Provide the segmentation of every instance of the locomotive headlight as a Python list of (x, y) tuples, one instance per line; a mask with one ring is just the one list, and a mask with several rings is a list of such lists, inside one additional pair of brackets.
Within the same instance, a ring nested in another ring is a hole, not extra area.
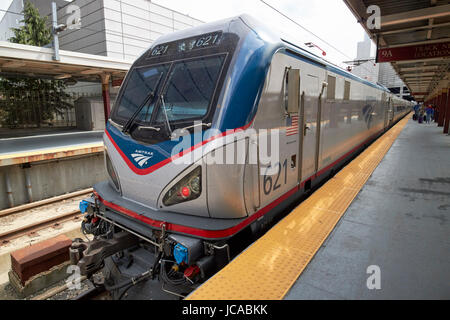
[(196, 194), (200, 194), (201, 188), (201, 183), (200, 176), (196, 176), (190, 180), (189, 184), (191, 188), (192, 192), (194, 192)]
[(202, 190), (201, 177), (201, 167), (199, 166), (190, 173), (183, 178), (171, 188), (165, 195), (163, 199), (163, 203), (165, 206), (169, 206), (180, 203), (196, 199), (200, 196)]

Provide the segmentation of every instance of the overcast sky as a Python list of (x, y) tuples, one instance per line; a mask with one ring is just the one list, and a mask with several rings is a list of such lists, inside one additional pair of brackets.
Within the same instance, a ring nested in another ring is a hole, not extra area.
[[(356, 58), (357, 42), (364, 39), (364, 31), (348, 8), (342, 0), (264, 0), (282, 12), (344, 53), (342, 54), (285, 18), (259, 0), (152, 0), (156, 3), (206, 22), (213, 21), (246, 13), (251, 15), (273, 28), (287, 33), (298, 43), (313, 42), (327, 52), (326, 59), (341, 66), (345, 66), (342, 62)], [(310, 50), (319, 55), (322, 53), (317, 49)]]

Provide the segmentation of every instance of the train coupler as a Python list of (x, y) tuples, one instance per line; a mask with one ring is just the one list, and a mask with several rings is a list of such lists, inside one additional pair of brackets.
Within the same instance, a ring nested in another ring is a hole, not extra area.
[(138, 244), (138, 238), (126, 232), (118, 232), (120, 233), (115, 233), (111, 239), (100, 239), (102, 238), (95, 239), (89, 242), (85, 242), (81, 239), (75, 239), (70, 249), (70, 257), (72, 264), (76, 264), (80, 269), (81, 275), (89, 276), (100, 270), (104, 264), (104, 259), (115, 254)]

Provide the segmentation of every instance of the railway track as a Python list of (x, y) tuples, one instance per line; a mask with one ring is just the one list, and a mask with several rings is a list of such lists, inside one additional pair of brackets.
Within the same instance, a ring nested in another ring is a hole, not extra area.
[[(59, 227), (62, 223), (73, 220), (79, 220), (82, 216), (82, 215), (79, 209), (73, 209), (52, 217), (44, 219), (41, 219), (32, 223), (26, 224), (4, 231), (0, 233), (0, 245), (6, 244), (16, 238), (26, 235), (32, 235), (38, 231), (44, 229), (51, 227)], [(64, 195), (47, 199), (0, 211), (0, 218), (8, 216), (12, 216), (25, 213), (28, 210), (44, 206), (53, 204), (60, 201), (72, 199), (92, 192), (92, 188), (87, 189)]]

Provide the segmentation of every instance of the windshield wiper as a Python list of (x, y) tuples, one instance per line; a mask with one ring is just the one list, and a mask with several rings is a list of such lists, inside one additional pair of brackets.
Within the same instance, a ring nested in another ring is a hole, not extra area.
[[(197, 127), (202, 126), (200, 127), (205, 127), (210, 128), (212, 125), (212, 123), (204, 123), (198, 122), (200, 123), (196, 123), (193, 125), (178, 129), (177, 128), (177, 132), (180, 132), (180, 136), (182, 136), (186, 131), (187, 133), (189, 132), (188, 129), (196, 128)], [(171, 135), (173, 139), (174, 138), (177, 138), (176, 132)]]
[(210, 128), (212, 125), (212, 123), (195, 123), (194, 125), (189, 126), (179, 129), (181, 130), (185, 130), (190, 129), (200, 126), (204, 127), (203, 126)]
[(126, 123), (123, 128), (122, 131), (124, 133), (128, 132), (131, 126), (134, 122), (136, 118), (141, 111), (147, 104), (147, 103), (151, 103), (154, 98), (159, 85), (162, 79), (164, 72), (161, 72), (160, 76), (157, 82), (153, 91), (148, 95), (146, 97), (144, 101), (136, 110), (130, 118)]
[(150, 126), (138, 126), (137, 129), (140, 130), (151, 130), (159, 132), (161, 129), (161, 128)]
[(170, 134), (171, 137), (173, 133), (173, 132), (170, 125), (170, 121), (169, 121), (167, 112), (165, 102), (164, 97), (161, 93), (160, 99), (161, 98), (162, 105), (165, 116), (167, 126), (169, 130)]

